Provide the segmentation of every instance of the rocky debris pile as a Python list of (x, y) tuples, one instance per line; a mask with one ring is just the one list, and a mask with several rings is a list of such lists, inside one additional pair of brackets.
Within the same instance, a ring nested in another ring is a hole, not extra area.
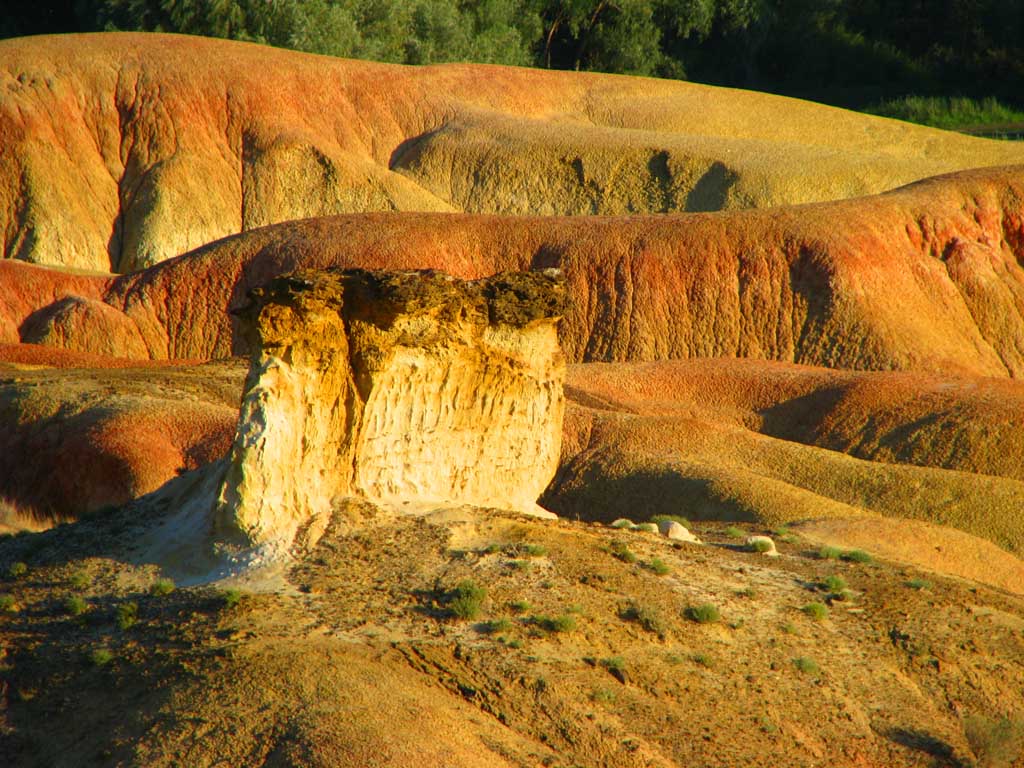
[(229, 466), (216, 505), (217, 530), (241, 535), (248, 545), (317, 541), (336, 499), (355, 495), (401, 509), (408, 504), (471, 504), (550, 516), (535, 503), (557, 469), (561, 440), (565, 362), (558, 343), (557, 324), (564, 311), (566, 294), (562, 274), (556, 270), (501, 274), (477, 281), (463, 281), (437, 271), (330, 270), (289, 275), (252, 292), (239, 320), (253, 352)]

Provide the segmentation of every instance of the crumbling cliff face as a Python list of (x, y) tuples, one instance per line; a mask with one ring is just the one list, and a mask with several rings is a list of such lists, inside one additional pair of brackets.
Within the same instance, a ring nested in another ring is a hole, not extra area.
[(248, 305), (240, 312), (241, 330), (251, 346), (252, 360), (229, 466), (216, 503), (215, 520), (220, 533), (241, 534), (249, 545), (314, 541), (321, 535), (334, 499), (358, 495), (385, 504), (429, 503), (492, 506), (548, 516), (535, 502), (555, 473), (560, 452), (565, 364), (556, 333), (567, 295), (558, 270), (503, 274), (477, 281), (463, 281), (435, 271), (329, 270), (291, 274), (250, 293)]

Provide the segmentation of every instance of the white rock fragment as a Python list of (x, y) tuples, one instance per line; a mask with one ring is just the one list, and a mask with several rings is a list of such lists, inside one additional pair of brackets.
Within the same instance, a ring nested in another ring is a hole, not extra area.
[(680, 541), (698, 544), (702, 543), (697, 537), (684, 526), (676, 521), (668, 520), (664, 520), (659, 523), (658, 527), (661, 534), (671, 540)]
[(774, 557), (780, 556), (772, 538), (767, 536), (758, 535), (756, 536), (751, 536), (746, 539), (746, 545), (748, 549), (759, 552), (764, 555)]

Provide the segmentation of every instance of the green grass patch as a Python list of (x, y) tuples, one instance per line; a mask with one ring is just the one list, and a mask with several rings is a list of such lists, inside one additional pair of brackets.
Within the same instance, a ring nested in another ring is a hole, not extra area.
[(817, 558), (825, 560), (838, 560), (842, 553), (840, 549), (830, 546), (822, 546), (817, 553)]
[(747, 534), (743, 530), (736, 526), (729, 526), (723, 530), (724, 535), (730, 538), (745, 538)]
[(862, 550), (847, 550), (842, 553), (841, 558), (845, 561), (866, 564), (873, 562), (872, 556), (868, 553)]
[(128, 630), (137, 623), (138, 617), (138, 604), (132, 601), (119, 604), (116, 609), (115, 619), (118, 627), (122, 630)]
[(823, 621), (829, 617), (829, 610), (827, 606), (821, 603), (813, 602), (803, 606), (801, 610), (810, 618), (815, 621)]
[(8, 576), (12, 579), (19, 579), (25, 576), (28, 571), (28, 567), (26, 563), (22, 562), (13, 562), (8, 569)]
[(821, 582), (821, 586), (827, 591), (833, 593), (840, 593), (847, 589), (847, 582), (842, 576), (836, 575), (829, 575)]
[(85, 613), (88, 609), (88, 604), (81, 596), (69, 596), (64, 603), (64, 609), (66, 613), (72, 616), (79, 616)]
[(691, 621), (702, 624), (714, 623), (721, 620), (721, 613), (716, 605), (709, 603), (687, 607), (684, 612), (684, 616)]
[(693, 663), (706, 668), (711, 668), (713, 664), (711, 657), (704, 653), (694, 653), (690, 658)]
[(498, 619), (494, 619), (484, 622), (480, 626), (480, 630), (486, 634), (496, 634), (509, 631), (513, 628), (513, 623), (509, 618), (503, 617)]
[(623, 562), (630, 564), (637, 562), (638, 558), (636, 554), (630, 550), (628, 546), (623, 541), (612, 541), (610, 547), (610, 551), (612, 555)]
[(97, 648), (92, 651), (89, 658), (91, 662), (94, 666), (101, 667), (105, 666), (113, 660), (114, 654), (109, 649), (103, 648)]
[(911, 589), (918, 590), (930, 590), (933, 586), (932, 582), (926, 579), (920, 578), (914, 578), (905, 582), (905, 586)]
[(225, 590), (221, 594), (221, 599), (225, 608), (231, 609), (239, 605), (243, 597), (242, 591), (236, 588), (230, 588)]
[(174, 581), (168, 578), (160, 578), (153, 582), (149, 590), (150, 595), (156, 597), (160, 597), (168, 595), (174, 591), (175, 587)]
[(800, 672), (811, 675), (816, 675), (820, 672), (820, 668), (815, 660), (809, 657), (798, 657), (793, 659), (793, 664)]
[(652, 558), (650, 562), (647, 564), (647, 568), (655, 574), (659, 576), (663, 576), (669, 574), (672, 568), (659, 558)]
[(80, 571), (73, 574), (69, 579), (69, 584), (73, 589), (82, 590), (86, 588), (90, 585), (91, 581), (89, 577), (86, 573)]
[(763, 554), (773, 550), (774, 546), (772, 542), (762, 539), (754, 540), (750, 546), (752, 550), (757, 553)]
[(652, 608), (635, 603), (632, 603), (620, 611), (620, 618), (639, 624), (643, 629), (659, 636), (664, 636), (666, 629), (665, 623), (659, 613)]
[(600, 665), (608, 671), (616, 672), (623, 672), (626, 668), (626, 663), (623, 657), (619, 656), (613, 656), (601, 660)]
[(532, 611), (532, 606), (530, 602), (526, 600), (517, 600), (510, 603), (509, 606), (515, 613), (526, 613)]
[(945, 129), (955, 129), (1019, 123), (1024, 122), (1024, 112), (1003, 104), (993, 97), (986, 98), (906, 96), (885, 101), (865, 109), (867, 113)]
[(463, 620), (474, 620), (479, 616), (487, 594), (486, 589), (471, 580), (462, 580), (449, 594), (448, 609), (451, 616)]
[(17, 611), (17, 605), (14, 596), (9, 594), (0, 595), (0, 612), (5, 613), (13, 613)]
[(610, 527), (618, 529), (628, 529), (632, 528), (634, 524), (630, 519), (621, 518), (614, 521), (610, 524)]
[(533, 623), (548, 632), (555, 633), (566, 633), (574, 631), (577, 626), (576, 618), (570, 614), (563, 614), (556, 616), (541, 615), (533, 617)]
[(752, 587), (747, 587), (737, 590), (733, 593), (738, 597), (749, 599), (755, 598), (757, 594), (756, 590)]

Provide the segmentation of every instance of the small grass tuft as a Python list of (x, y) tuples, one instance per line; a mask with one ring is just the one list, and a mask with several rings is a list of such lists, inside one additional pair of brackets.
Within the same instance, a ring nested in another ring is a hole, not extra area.
[(542, 557), (547, 555), (548, 551), (544, 546), (536, 544), (526, 544), (522, 546), (523, 554), (529, 557)]
[(652, 558), (650, 562), (647, 565), (648, 569), (658, 576), (663, 576), (669, 574), (672, 569), (664, 561), (659, 558)]
[(230, 609), (236, 607), (241, 602), (243, 595), (242, 591), (236, 588), (230, 588), (225, 590), (221, 593), (221, 597), (224, 607)]
[(616, 698), (616, 694), (613, 690), (606, 688), (601, 688), (593, 691), (591, 695), (591, 700), (598, 703), (607, 704), (615, 703)]
[(12, 579), (20, 579), (26, 575), (28, 571), (28, 567), (26, 563), (18, 561), (11, 564), (8, 569), (8, 576)]
[(926, 579), (920, 578), (914, 578), (905, 582), (905, 586), (911, 589), (918, 590), (930, 590), (933, 586), (932, 582)]
[(823, 546), (818, 550), (817, 557), (824, 560), (834, 560), (839, 558), (842, 553), (840, 549), (830, 546)]
[(637, 623), (646, 631), (656, 634), (660, 637), (664, 636), (666, 630), (666, 626), (659, 613), (653, 609), (636, 603), (631, 603), (627, 607), (620, 611), (620, 617), (625, 620)]
[(873, 560), (872, 556), (868, 553), (862, 550), (849, 550), (842, 553), (841, 558), (845, 561), (863, 564), (871, 563)]
[(90, 579), (87, 574), (81, 571), (77, 571), (69, 579), (69, 584), (73, 589), (82, 590), (89, 586), (90, 582)]
[(711, 657), (704, 653), (696, 653), (690, 656), (692, 662), (700, 666), (707, 668), (711, 668), (713, 664)]
[(577, 626), (576, 618), (572, 615), (568, 614), (562, 614), (558, 616), (550, 616), (542, 615), (533, 617), (533, 623), (540, 627), (546, 631), (554, 633), (566, 633), (574, 631)]
[(1018, 765), (1017, 761), (1024, 751), (1024, 720), (1012, 720), (1006, 717), (993, 718), (975, 714), (964, 717), (964, 733), (970, 747), (982, 766), (1009, 766)]
[(750, 547), (754, 552), (762, 554), (772, 551), (774, 547), (772, 542), (764, 539), (755, 539), (750, 546)]
[(96, 648), (91, 653), (89, 659), (94, 666), (101, 667), (105, 666), (113, 660), (114, 656), (110, 650), (106, 648)]
[(752, 587), (749, 586), (738, 590), (734, 592), (735, 596), (743, 598), (750, 599), (755, 598), (757, 594), (756, 590)]
[(827, 591), (833, 593), (840, 593), (847, 589), (847, 582), (842, 576), (836, 575), (829, 575), (822, 581), (821, 586)]
[(72, 616), (79, 616), (85, 613), (88, 609), (88, 604), (81, 596), (69, 596), (64, 603), (64, 608), (65, 612)]
[(486, 589), (471, 580), (462, 580), (449, 594), (449, 612), (453, 617), (464, 620), (474, 620), (479, 616), (483, 603), (486, 598)]
[(814, 621), (823, 621), (829, 617), (829, 610), (827, 606), (821, 603), (815, 602), (811, 602), (802, 607), (803, 612)]
[(138, 605), (133, 601), (119, 604), (116, 609), (116, 614), (115, 618), (117, 626), (122, 630), (128, 630), (137, 623), (138, 611)]
[(514, 570), (521, 571), (528, 571), (532, 566), (529, 560), (522, 559), (508, 560), (507, 565)]
[(160, 578), (153, 582), (153, 583), (150, 587), (149, 594), (155, 597), (160, 597), (168, 595), (174, 591), (175, 587), (174, 581), (168, 578)]
[(612, 555), (623, 562), (630, 564), (636, 563), (638, 559), (636, 554), (629, 549), (625, 542), (617, 541), (611, 542), (610, 549)]
[(609, 526), (616, 529), (628, 529), (632, 528), (634, 524), (630, 519), (621, 518), (614, 521)]
[(509, 631), (513, 628), (512, 621), (505, 617), (497, 619), (493, 619), (482, 623), (479, 628), (483, 633), (491, 635)]
[(797, 625), (791, 622), (788, 622), (782, 626), (782, 631), (787, 634), (791, 635), (795, 635), (799, 634), (799, 631)]
[(0, 595), (0, 613), (13, 613), (17, 612), (17, 605), (14, 596), (9, 594)]
[(722, 618), (719, 609), (714, 604), (708, 603), (687, 607), (684, 612), (686, 618), (697, 623), (705, 624), (718, 622)]
[(609, 671), (616, 671), (621, 672), (625, 670), (626, 666), (624, 658), (620, 656), (613, 656), (601, 660), (600, 665)]
[(532, 610), (532, 605), (526, 600), (517, 600), (510, 603), (509, 606), (515, 613), (526, 613)]
[(816, 675), (819, 673), (820, 669), (815, 660), (809, 657), (798, 657), (793, 659), (794, 666), (801, 672), (811, 675)]
[(728, 526), (723, 532), (727, 537), (734, 538), (745, 538), (747, 534), (741, 529), (735, 526)]

